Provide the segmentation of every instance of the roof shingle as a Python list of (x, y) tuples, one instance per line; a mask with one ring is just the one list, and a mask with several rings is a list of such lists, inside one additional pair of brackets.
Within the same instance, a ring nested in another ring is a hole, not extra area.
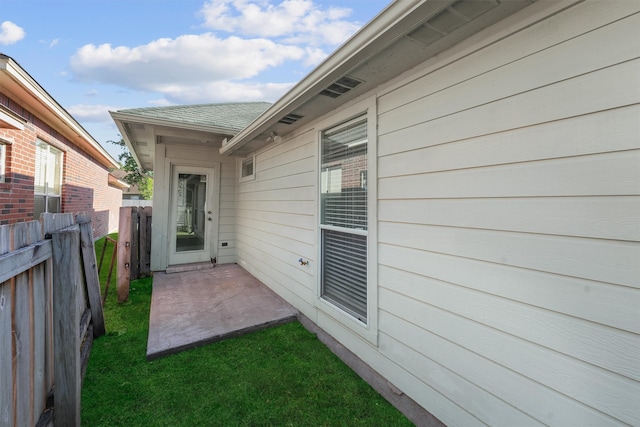
[(229, 103), (211, 104), (185, 105), (158, 107), (139, 108), (120, 110), (118, 112), (146, 117), (159, 119), (181, 123), (185, 123), (209, 126), (226, 129), (238, 132), (246, 127), (257, 117), (269, 107), (272, 103), (264, 102), (250, 102), (246, 103)]

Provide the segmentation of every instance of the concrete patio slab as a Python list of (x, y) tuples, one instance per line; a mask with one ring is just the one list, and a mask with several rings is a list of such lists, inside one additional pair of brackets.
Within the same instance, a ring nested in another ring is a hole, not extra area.
[(170, 274), (162, 273), (154, 273), (147, 350), (147, 359), (151, 360), (160, 357), (275, 325), (292, 321), (297, 318), (297, 311), (271, 290), (236, 264), (224, 264), (211, 269), (203, 269)]

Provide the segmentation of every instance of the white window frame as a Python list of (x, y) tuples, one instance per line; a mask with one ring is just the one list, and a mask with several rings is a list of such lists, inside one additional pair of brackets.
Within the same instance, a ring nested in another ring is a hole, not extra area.
[[(246, 157), (238, 159), (238, 170), (239, 182), (241, 183), (255, 180), (256, 172), (256, 158), (255, 153), (253, 153)], [(251, 162), (252, 166), (252, 174), (243, 175), (244, 171), (244, 166), (246, 162)]]
[(6, 180), (6, 162), (7, 144), (5, 144), (1, 139), (0, 141), (0, 183), (4, 183)]
[[(318, 159), (316, 163), (317, 173), (317, 246), (317, 264), (316, 268), (317, 288), (316, 306), (322, 314), (318, 318), (319, 325), (325, 329), (335, 327), (325, 323), (325, 318), (339, 323), (375, 346), (378, 346), (378, 311), (377, 242), (377, 180), (372, 177), (377, 177), (377, 113), (375, 96), (371, 96), (362, 101), (353, 104), (328, 118), (322, 120), (313, 126), (317, 131), (316, 138)], [(367, 207), (368, 225), (367, 238), (367, 323), (363, 323), (351, 314), (326, 300), (322, 296), (322, 239), (320, 194), (323, 187), (323, 179), (321, 166), (322, 160), (322, 135), (324, 131), (334, 128), (353, 119), (366, 117), (367, 123)]]
[[(58, 176), (54, 176), (54, 184), (58, 184), (59, 189), (59, 194), (54, 192), (50, 192), (47, 177), (50, 174), (45, 170), (45, 179), (44, 192), (36, 192), (36, 182), (34, 182), (34, 197), (39, 196), (44, 197), (44, 212), (48, 212), (49, 200), (51, 198), (55, 198), (59, 199), (60, 212), (62, 212), (62, 190), (63, 180), (64, 158), (64, 152), (61, 150), (39, 139), (36, 141), (36, 163), (37, 161), (37, 154), (38, 146), (47, 146), (47, 153), (51, 154), (53, 150), (59, 160), (59, 169)], [(40, 219), (35, 217), (35, 211), (34, 213), (34, 219)], [(35, 174), (37, 179), (37, 170)], [(55, 185), (51, 186), (55, 188)], [(49, 166), (47, 162), (47, 167)]]

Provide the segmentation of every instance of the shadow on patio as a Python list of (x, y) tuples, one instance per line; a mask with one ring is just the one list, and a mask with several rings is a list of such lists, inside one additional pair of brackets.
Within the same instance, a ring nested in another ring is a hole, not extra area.
[(220, 340), (295, 320), (298, 314), (296, 310), (271, 290), (236, 264), (225, 264), (210, 269), (173, 273), (154, 273), (147, 348), (147, 359), (151, 360), (191, 348), (215, 342)]

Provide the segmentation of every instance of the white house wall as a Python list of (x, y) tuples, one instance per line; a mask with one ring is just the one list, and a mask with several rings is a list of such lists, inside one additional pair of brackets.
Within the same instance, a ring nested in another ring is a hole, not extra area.
[[(561, 2), (538, 2), (377, 91), (377, 168), (378, 344), (367, 341), (341, 320), (322, 308), (317, 295), (317, 232), (318, 134), (330, 118), (257, 153), (255, 181), (239, 184), (237, 200), (237, 256), (242, 265), (447, 425), (640, 425), (640, 225), (640, 4), (636, 1), (586, 1), (561, 11)], [(310, 260), (310, 266), (299, 266), (299, 257)], [(335, 112), (335, 123), (344, 118), (344, 112)]]

